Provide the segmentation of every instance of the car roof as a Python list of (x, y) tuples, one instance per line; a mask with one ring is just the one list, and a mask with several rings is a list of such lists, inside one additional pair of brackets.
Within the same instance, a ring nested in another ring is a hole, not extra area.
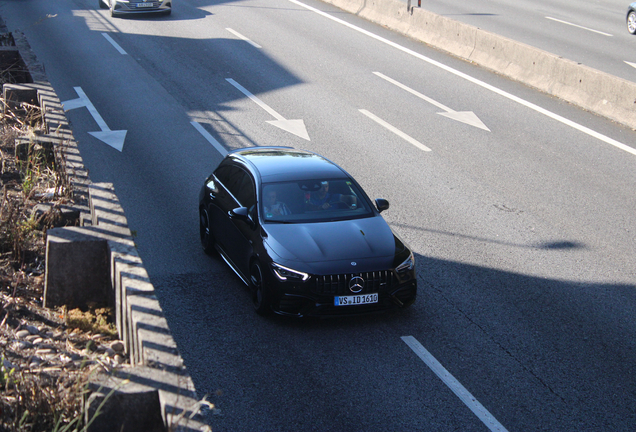
[(331, 161), (315, 153), (307, 151), (294, 149), (290, 147), (255, 147), (236, 150), (228, 154), (228, 157), (237, 158), (249, 164), (260, 174), (261, 180), (264, 183), (298, 180), (323, 179), (346, 179), (351, 178), (343, 169)]

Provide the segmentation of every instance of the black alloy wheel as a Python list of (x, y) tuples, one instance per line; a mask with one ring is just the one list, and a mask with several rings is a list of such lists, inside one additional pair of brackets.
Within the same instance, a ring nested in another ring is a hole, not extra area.
[(210, 230), (210, 223), (208, 214), (205, 209), (201, 209), (199, 218), (200, 224), (200, 238), (203, 249), (206, 254), (211, 255), (215, 252), (215, 243), (213, 235)]
[(271, 311), (266, 284), (263, 277), (263, 273), (260, 265), (256, 260), (251, 264), (250, 271), (250, 287), (253, 304), (256, 312), (261, 315), (268, 315)]

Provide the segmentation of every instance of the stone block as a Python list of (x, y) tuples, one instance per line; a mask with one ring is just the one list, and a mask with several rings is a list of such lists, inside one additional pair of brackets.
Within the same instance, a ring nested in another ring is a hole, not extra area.
[(0, 66), (7, 77), (9, 82), (22, 83), (28, 83), (33, 81), (26, 65), (21, 56), (19, 48), (16, 46), (0, 46)]
[(65, 228), (54, 228), (47, 231), (46, 269), (45, 280), (44, 307), (53, 307), (65, 305), (70, 309), (77, 308), (86, 309), (89, 304), (100, 306), (112, 306), (114, 302), (112, 294), (110, 275), (110, 258), (108, 244), (106, 240), (93, 235), (82, 228), (69, 227)]
[(33, 137), (18, 137), (15, 141), (15, 156), (19, 161), (24, 162), (31, 160), (35, 162), (43, 163), (51, 167), (55, 165), (55, 146), (58, 144), (59, 140), (55, 138), (47, 136), (37, 136)]
[(3, 111), (6, 114), (8, 110), (15, 111), (25, 111), (22, 107), (22, 103), (26, 103), (35, 106), (39, 106), (38, 93), (37, 89), (27, 85), (15, 84), (3, 84), (3, 96), (5, 103)]
[[(208, 432), (212, 431), (205, 423), (202, 414), (202, 409), (214, 408), (208, 404), (199, 400), (192, 381), (184, 368), (180, 373), (144, 366), (139, 366), (132, 368), (120, 368), (108, 373), (100, 373), (92, 377), (89, 388), (93, 392), (101, 393), (94, 398), (99, 401), (105, 400), (104, 395), (117, 395), (124, 394), (129, 396), (119, 396), (127, 401), (131, 397), (139, 398), (143, 403), (138, 405), (132, 404), (127, 408), (132, 412), (140, 411), (140, 416), (154, 420), (145, 424), (149, 427), (156, 427), (156, 412), (159, 412), (166, 429), (170, 431), (189, 432)], [(159, 409), (157, 409), (156, 400), (152, 392), (158, 392)], [(110, 423), (108, 427), (121, 427), (121, 425)], [(136, 429), (140, 432), (148, 430), (152, 431), (156, 429)], [(88, 402), (85, 408), (90, 408)]]
[(116, 391), (111, 394), (107, 394), (103, 392), (93, 392), (88, 399), (84, 412), (86, 425), (97, 414), (96, 418), (88, 425), (87, 432), (165, 432), (166, 428), (162, 417), (159, 390), (151, 390), (129, 393)]
[(48, 202), (36, 204), (32, 211), (32, 215), (35, 220), (39, 221), (41, 226), (54, 227), (75, 226), (79, 225), (81, 214), (79, 208)]

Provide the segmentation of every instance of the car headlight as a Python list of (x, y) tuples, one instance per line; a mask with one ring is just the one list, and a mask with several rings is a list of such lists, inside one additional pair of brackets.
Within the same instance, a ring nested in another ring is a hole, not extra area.
[(309, 274), (288, 268), (275, 263), (271, 263), (272, 268), (277, 277), (282, 281), (305, 281), (310, 278)]
[(415, 262), (414, 257), (412, 252), (411, 252), (408, 258), (399, 265), (396, 267), (396, 271), (400, 273), (403, 272), (412, 270), (414, 268)]

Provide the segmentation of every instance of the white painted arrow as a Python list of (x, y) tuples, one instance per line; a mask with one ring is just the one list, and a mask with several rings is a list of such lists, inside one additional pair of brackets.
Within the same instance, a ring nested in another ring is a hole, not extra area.
[(384, 75), (378, 72), (372, 72), (377, 76), (397, 86), (445, 111), (438, 114), (469, 125), (488, 131), (491, 130), (471, 111), (455, 111), (432, 99), (412, 89), (407, 86)]
[(225, 79), (236, 88), (275, 118), (275, 121), (266, 121), (270, 124), (291, 133), (304, 139), (310, 141), (308, 133), (302, 119), (292, 120), (287, 120), (270, 107), (263, 102), (234, 80), (230, 78)]
[(127, 131), (125, 130), (120, 130), (112, 131), (107, 125), (87, 96), (81, 87), (74, 87), (74, 88), (80, 98), (67, 101), (62, 103), (64, 110), (67, 111), (85, 106), (100, 128), (102, 132), (88, 132), (93, 136), (121, 152), (123, 149), (124, 142)]

